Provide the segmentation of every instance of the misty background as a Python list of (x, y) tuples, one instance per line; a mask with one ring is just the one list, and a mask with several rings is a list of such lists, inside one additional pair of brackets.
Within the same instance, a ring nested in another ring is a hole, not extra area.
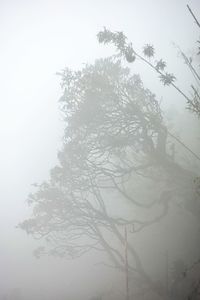
[[(153, 44), (158, 55), (167, 61), (168, 68), (178, 79), (178, 85), (188, 92), (191, 82), (191, 78), (173, 43), (177, 45), (187, 53), (192, 53), (195, 49), (198, 31), (186, 8), (186, 4), (190, 5), (197, 16), (200, 17), (200, 4), (199, 0), (187, 1), (183, 0), (169, 1), (160, 0), (150, 1), (141, 0), (109, 1), (80, 1), (50, 1), (30, 1), (0, 0), (0, 80), (1, 84), (0, 137), (1, 141), (0, 154), (0, 172), (1, 176), (0, 201), (0, 294), (12, 293), (13, 289), (21, 289), (25, 293), (30, 291), (36, 298), (40, 295), (52, 295), (58, 293), (67, 293), (73, 297), (78, 297), (81, 293), (85, 300), (98, 290), (105, 289), (110, 290), (115, 281), (115, 277), (112, 270), (105, 269), (94, 265), (95, 258), (88, 256), (75, 260), (69, 260), (46, 257), (37, 260), (32, 254), (38, 243), (15, 226), (31, 213), (25, 201), (32, 188), (31, 185), (36, 182), (40, 182), (48, 178), (49, 170), (57, 163), (57, 152), (61, 144), (63, 133), (63, 124), (58, 105), (58, 100), (62, 93), (60, 86), (60, 77), (55, 74), (66, 67), (77, 69), (82, 67), (84, 63), (93, 63), (95, 59), (113, 54), (113, 48), (99, 45), (96, 38), (97, 33), (105, 26), (111, 30), (124, 32), (136, 49), (141, 49), (147, 43)], [(197, 125), (190, 131), (190, 124), (198, 124), (194, 117), (185, 110), (185, 100), (171, 88), (163, 87), (148, 68), (138, 63), (130, 66), (132, 72), (140, 74), (145, 86), (153, 92), (161, 99), (167, 115), (176, 126), (176, 130), (184, 141), (191, 146), (194, 151), (199, 151), (199, 141), (195, 142), (199, 131)], [(185, 229), (190, 233), (187, 225)]]

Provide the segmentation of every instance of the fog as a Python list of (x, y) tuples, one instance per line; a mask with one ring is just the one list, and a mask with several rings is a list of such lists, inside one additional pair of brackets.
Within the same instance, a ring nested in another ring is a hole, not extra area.
[[(59, 100), (64, 92), (60, 85), (62, 78), (56, 74), (66, 68), (79, 71), (88, 64), (95, 64), (95, 60), (116, 54), (116, 47), (112, 44), (105, 45), (97, 41), (97, 34), (105, 27), (113, 32), (122, 31), (133, 45), (134, 50), (141, 53), (146, 44), (154, 45), (156, 56), (167, 62), (167, 70), (177, 77), (176, 85), (189, 96), (192, 84), (196, 84), (192, 75), (180, 54), (178, 47), (189, 57), (193, 57), (194, 65), (199, 68), (198, 46), (199, 30), (187, 8), (187, 3), (200, 21), (200, 4), (198, 0), (187, 1), (183, 0), (170, 1), (159, 0), (151, 1), (139, 0), (109, 1), (53, 0), (29, 1), (1, 0), (0, 5), (0, 67), (1, 90), (0, 131), (1, 144), (0, 153), (0, 170), (1, 178), (0, 199), (1, 203), (0, 216), (0, 299), (14, 300), (27, 299), (87, 299), (132, 299), (135, 292), (135, 299), (174, 299), (172, 295), (155, 295), (156, 283), (169, 288), (174, 285), (171, 277), (174, 261), (181, 260), (189, 267), (199, 259), (199, 230), (200, 204), (197, 211), (188, 209), (193, 175), (189, 179), (188, 174), (200, 175), (200, 161), (195, 156), (200, 156), (199, 118), (195, 114), (186, 109), (187, 101), (177, 90), (170, 86), (163, 86), (155, 73), (148, 65), (138, 60), (130, 64), (122, 58), (122, 65), (130, 69), (131, 74), (139, 74), (145, 87), (151, 91), (161, 103), (164, 121), (167, 127), (182, 143), (175, 141), (175, 161), (180, 167), (174, 168), (174, 177), (181, 177), (176, 186), (166, 178), (164, 173), (151, 175), (145, 174), (144, 178), (136, 173), (129, 178), (130, 182), (126, 187), (129, 194), (138, 199), (143, 199), (147, 204), (156, 199), (161, 191), (170, 188), (177, 193), (172, 201), (167, 215), (137, 233), (133, 233), (135, 224), (127, 223), (128, 240), (133, 244), (152, 283), (153, 291), (148, 290), (141, 295), (139, 289), (141, 282), (137, 285), (137, 279), (129, 277), (129, 296), (126, 287), (126, 270), (121, 271), (111, 265), (106, 252), (94, 250), (74, 258), (43, 255), (38, 259), (33, 254), (36, 247), (45, 245), (44, 239), (35, 239), (29, 235), (17, 225), (32, 216), (33, 207), (27, 204), (28, 195), (35, 191), (33, 184), (42, 182), (49, 179), (50, 170), (59, 164), (58, 151), (62, 152), (64, 131), (67, 121), (63, 121)], [(160, 206), (146, 210), (132, 206), (117, 190), (113, 192), (105, 190), (101, 193), (111, 216), (130, 220), (134, 219), (150, 220), (160, 212)], [(191, 278), (177, 287), (180, 299), (189, 299), (187, 290), (182, 292), (183, 286), (189, 289), (198, 281), (196, 275), (200, 269), (198, 265), (195, 270), (194, 283)], [(125, 250), (111, 230), (106, 236), (123, 257)], [(135, 266), (134, 256), (128, 247), (128, 264)], [(124, 224), (119, 231), (124, 237)], [(169, 137), (167, 147), (173, 144)], [(188, 191), (188, 201), (183, 197)], [(183, 186), (183, 193), (177, 192)], [(138, 164), (141, 158), (136, 155)], [(84, 242), (89, 242), (87, 237)], [(188, 190), (184, 188), (188, 184)]]

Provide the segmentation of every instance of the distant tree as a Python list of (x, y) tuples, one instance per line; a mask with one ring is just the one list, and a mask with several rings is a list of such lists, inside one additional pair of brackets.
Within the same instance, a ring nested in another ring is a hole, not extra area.
[[(49, 243), (50, 249), (39, 248), (35, 254), (49, 253), (55, 255), (77, 257), (90, 250), (99, 250), (107, 253), (114, 266), (120, 270), (124, 271), (124, 258), (122, 249), (125, 242), (123, 232), (125, 226), (131, 226), (133, 234), (139, 232), (146, 227), (159, 221), (168, 214), (169, 202), (175, 197), (187, 198), (193, 192), (193, 179), (197, 176), (172, 160), (167, 148), (167, 129), (164, 123), (160, 106), (154, 95), (149, 90), (145, 89), (139, 76), (131, 74), (129, 69), (122, 67), (121, 62), (112, 57), (105, 59), (97, 60), (94, 65), (87, 65), (80, 71), (72, 71), (66, 68), (61, 74), (64, 93), (60, 100), (62, 112), (66, 121), (63, 149), (58, 153), (59, 165), (52, 169), (50, 180), (37, 186), (37, 191), (29, 196), (28, 202), (33, 206), (33, 217), (20, 224), (21, 228), (38, 238), (45, 238)], [(146, 273), (141, 261), (131, 242), (128, 242), (128, 250), (135, 262), (135, 266), (129, 266), (130, 275), (143, 281), (145, 285), (154, 286), (150, 278)], [(154, 200), (150, 197), (139, 199), (131, 187), (135, 176), (144, 186), (147, 179), (157, 181), (157, 189)], [(150, 211), (148, 220), (127, 217), (113, 211), (107, 206), (111, 198), (115, 207), (132, 206), (133, 213), (135, 207)], [(167, 181), (167, 187), (159, 189)], [(122, 247), (115, 247), (120, 243)], [(156, 211), (151, 212), (154, 206)]]
[[(79, 255), (94, 248), (106, 248), (113, 259), (121, 261), (122, 257), (113, 249), (109, 247), (101, 232), (101, 227), (115, 233), (120, 241), (124, 242), (123, 236), (117, 231), (117, 226), (132, 224), (137, 232), (154, 221), (144, 222), (133, 220), (127, 220), (120, 217), (109, 216), (104, 198), (110, 198), (104, 194), (113, 191), (123, 199), (137, 206), (147, 208), (152, 206), (156, 201), (145, 203), (143, 199), (135, 200), (128, 192), (126, 186), (130, 181), (132, 173), (155, 175), (159, 176), (154, 169), (157, 165), (157, 160), (165, 158), (171, 162), (165, 151), (165, 144), (162, 148), (158, 143), (161, 139), (160, 135), (165, 135), (165, 126), (163, 122), (161, 109), (155, 97), (149, 90), (145, 89), (138, 75), (131, 75), (129, 69), (122, 67), (120, 61), (116, 61), (112, 58), (99, 60), (93, 65), (87, 65), (80, 71), (74, 72), (68, 69), (64, 70), (61, 74), (64, 93), (60, 101), (66, 124), (63, 148), (58, 154), (59, 165), (52, 170), (50, 181), (37, 186), (38, 192), (30, 195), (28, 202), (34, 205), (34, 217), (19, 225), (30, 233), (46, 237), (51, 240), (69, 242), (71, 236), (73, 243), (67, 247), (65, 243), (53, 250), (61, 255), (67, 253), (73, 256)], [(87, 245), (76, 245), (75, 240), (79, 241), (85, 236), (89, 237)], [(59, 232), (59, 236), (54, 234)]]
[[(130, 228), (133, 235), (140, 232), (145, 228), (157, 223), (168, 214), (170, 205), (178, 198), (184, 202), (193, 197), (197, 197), (195, 186), (196, 173), (186, 168), (172, 156), (170, 145), (172, 138), (183, 145), (189, 153), (199, 160), (199, 156), (172, 134), (169, 131), (164, 121), (161, 107), (154, 94), (144, 87), (139, 75), (131, 74), (130, 69), (123, 67), (121, 59), (116, 56), (98, 60), (93, 65), (85, 65), (79, 72), (66, 69), (61, 72), (63, 95), (60, 100), (60, 106), (64, 116), (65, 128), (62, 148), (58, 155), (59, 164), (51, 170), (49, 180), (36, 185), (36, 191), (29, 196), (28, 202), (33, 208), (33, 215), (28, 219), (22, 222), (19, 226), (34, 237), (46, 240), (46, 247), (40, 247), (35, 251), (35, 255), (49, 254), (76, 258), (92, 250), (101, 251), (107, 254), (113, 267), (125, 272), (127, 266), (130, 280), (141, 286), (142, 291), (151, 289), (159, 295), (166, 299), (170, 299), (170, 294), (147, 273), (131, 239), (125, 240), (124, 233), (124, 227)], [(154, 57), (154, 49), (152, 45), (146, 45), (143, 50), (144, 57), (134, 51), (131, 44), (127, 44), (125, 35), (121, 32), (113, 33), (106, 29), (98, 34), (99, 42), (109, 43), (113, 42), (119, 51), (120, 55), (125, 57), (127, 61), (132, 62), (138, 57), (156, 71), (164, 85), (173, 85), (186, 99), (190, 99), (175, 85), (175, 76), (170, 73), (162, 73), (167, 64), (161, 59), (154, 64), (147, 59)], [(139, 197), (135, 184), (135, 180), (144, 188), (147, 182), (155, 192), (151, 194), (147, 191), (147, 198)], [(148, 220), (134, 214), (136, 207), (148, 213)], [(133, 263), (126, 266), (124, 251), (125, 242), (129, 257)], [(119, 208), (129, 207), (129, 214), (120, 213)], [(199, 218), (197, 208), (199, 203), (195, 201), (193, 209)]]

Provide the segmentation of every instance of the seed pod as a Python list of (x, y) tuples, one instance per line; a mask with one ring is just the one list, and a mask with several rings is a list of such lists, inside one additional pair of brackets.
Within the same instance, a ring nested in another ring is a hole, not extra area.
[(125, 52), (125, 57), (127, 61), (127, 62), (131, 63), (135, 61), (135, 57), (134, 52), (132, 46), (129, 45), (126, 49)]

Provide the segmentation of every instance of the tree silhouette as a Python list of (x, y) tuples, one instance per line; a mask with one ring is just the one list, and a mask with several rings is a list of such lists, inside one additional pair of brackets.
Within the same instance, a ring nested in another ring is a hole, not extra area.
[[(115, 56), (98, 60), (93, 64), (84, 66), (81, 70), (75, 71), (66, 69), (59, 73), (62, 80), (63, 95), (60, 100), (60, 107), (64, 117), (65, 127), (62, 148), (58, 154), (58, 165), (50, 171), (50, 180), (36, 185), (36, 191), (29, 196), (28, 202), (33, 208), (33, 215), (28, 219), (22, 222), (19, 226), (34, 237), (46, 240), (46, 246), (37, 249), (35, 255), (49, 254), (76, 258), (92, 250), (106, 253), (114, 267), (123, 272), (126, 271), (123, 250), (125, 242), (127, 242), (127, 251), (132, 263), (128, 264), (129, 279), (139, 284), (144, 289), (150, 289), (166, 299), (170, 299), (169, 293), (154, 281), (148, 274), (134, 246), (133, 238), (126, 241), (123, 233), (125, 226), (130, 228), (133, 235), (158, 222), (167, 216), (170, 206), (177, 198), (186, 204), (190, 198), (198, 199), (198, 191), (196, 183), (197, 174), (184, 166), (171, 155), (172, 140), (180, 144), (199, 161), (200, 157), (170, 132), (165, 123), (160, 105), (153, 93), (144, 87), (139, 75), (131, 73), (130, 69), (123, 66), (122, 61), (123, 56), (129, 63), (139, 58), (157, 72), (163, 84), (173, 86), (178, 92), (182, 94), (189, 104), (194, 103), (194, 98), (190, 98), (175, 85), (175, 75), (164, 71), (167, 64), (161, 59), (150, 62), (149, 58), (154, 58), (155, 51), (152, 45), (145, 45), (142, 56), (135, 51), (122, 32), (112, 32), (106, 29), (98, 34), (98, 42), (107, 43), (113, 42), (120, 54), (121, 58)], [(139, 197), (135, 183), (136, 179), (140, 187), (146, 187), (146, 183), (150, 184), (154, 190), (153, 196), (147, 193), (147, 198)], [(136, 208), (146, 211), (148, 218), (136, 217), (134, 212)], [(125, 207), (129, 209), (129, 213), (124, 214), (118, 210)], [(195, 207), (190, 210), (195, 215), (200, 216)], [(200, 205), (197, 200), (194, 205)]]

